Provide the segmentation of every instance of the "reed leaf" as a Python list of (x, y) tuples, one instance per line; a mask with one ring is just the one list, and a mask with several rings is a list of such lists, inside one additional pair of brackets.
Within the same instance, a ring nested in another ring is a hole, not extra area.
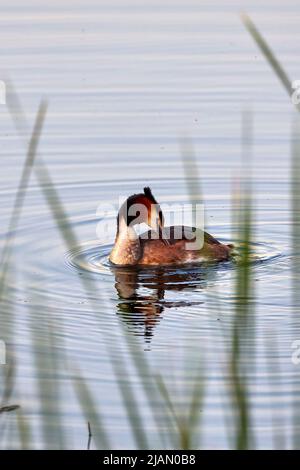
[(289, 95), (293, 94), (292, 93), (291, 81), (283, 68), (280, 63), (275, 56), (270, 47), (265, 40), (251, 19), (247, 14), (243, 13), (241, 16), (242, 21), (248, 31), (251, 35), (254, 40), (269, 63), (275, 73), (278, 77), (281, 82)]

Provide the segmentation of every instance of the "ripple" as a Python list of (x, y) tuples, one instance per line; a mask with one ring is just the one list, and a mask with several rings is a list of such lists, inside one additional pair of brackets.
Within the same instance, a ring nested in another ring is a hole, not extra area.
[(65, 255), (65, 259), (67, 266), (73, 269), (92, 273), (96, 273), (102, 275), (111, 275), (110, 266), (108, 258), (110, 252), (112, 248), (112, 245), (103, 245), (96, 241), (91, 241), (83, 244), (68, 251)]
[[(65, 255), (65, 260), (68, 267), (82, 272), (95, 273), (101, 275), (112, 275), (115, 268), (109, 261), (109, 255), (113, 245), (111, 244), (102, 244), (98, 241), (90, 241), (82, 244), (67, 251)], [(262, 267), (271, 263), (275, 263), (284, 260), (287, 255), (281, 253), (277, 247), (262, 242), (250, 243), (250, 250), (251, 264)], [(195, 263), (172, 267), (168, 266), (152, 267), (138, 267), (139, 271), (144, 271), (146, 275), (151, 276), (151, 271), (159, 269), (162, 274), (166, 272), (171, 273), (182, 273), (187, 275), (191, 272), (202, 270), (204, 269), (203, 264), (199, 263)], [(238, 240), (233, 240), (235, 248), (233, 260), (232, 261), (216, 263), (205, 263), (208, 268), (216, 267), (220, 270), (227, 271), (235, 266), (234, 260), (238, 259), (241, 254), (243, 247), (243, 243)], [(137, 269), (137, 267), (127, 268), (128, 269)], [(229, 241), (219, 239), (225, 243)]]

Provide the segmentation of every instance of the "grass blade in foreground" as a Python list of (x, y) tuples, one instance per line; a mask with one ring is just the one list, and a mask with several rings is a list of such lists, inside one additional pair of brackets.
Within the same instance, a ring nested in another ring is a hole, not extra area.
[[(238, 209), (238, 219), (239, 239), (243, 241), (243, 247), (240, 258), (237, 265), (236, 280), (235, 305), (235, 312), (233, 324), (230, 365), (232, 381), (231, 386), (231, 390), (233, 401), (233, 411), (236, 412), (235, 449), (249, 449), (250, 443), (252, 447), (254, 442), (250, 442), (250, 405), (247, 394), (247, 376), (249, 372), (249, 367), (248, 363), (255, 356), (250, 348), (253, 340), (250, 334), (250, 329), (253, 325), (254, 319), (254, 303), (251, 299), (253, 292), (250, 252), (250, 245), (252, 238), (252, 223), (251, 194), (246, 181), (246, 187), (239, 202), (240, 206)], [(242, 121), (242, 153), (245, 177), (249, 178), (250, 171), (248, 165), (251, 160), (252, 142), (252, 118), (250, 113), (244, 113)]]
[[(292, 93), (291, 81), (283, 68), (273, 53), (269, 46), (260, 33), (248, 15), (242, 13), (241, 17), (244, 24), (247, 29), (266, 58), (285, 88), (288, 94), (291, 95)], [(300, 110), (300, 106), (298, 109)]]
[[(293, 277), (294, 283), (293, 292), (295, 305), (299, 305), (300, 301), (298, 297), (299, 262), (299, 246), (300, 242), (299, 215), (300, 211), (299, 202), (300, 198), (299, 193), (300, 176), (299, 169), (300, 154), (299, 147), (299, 137), (300, 129), (298, 125), (294, 130), (292, 142), (293, 146), (292, 153), (292, 174), (291, 183), (292, 203), (293, 225), (293, 232), (292, 236), (293, 240)], [(277, 59), (266, 42), (263, 38), (250, 18), (245, 14), (242, 15), (242, 20), (245, 26), (259, 47), (286, 90), (290, 97), (292, 93), (291, 81), (282, 66)], [(294, 403), (293, 417), (294, 423), (293, 444), (295, 449), (299, 448), (300, 444), (299, 429), (300, 420), (298, 408), (298, 403)], [(300, 103), (294, 107), (300, 112)], [(297, 392), (295, 391), (295, 396), (297, 396)]]
[[(38, 146), (43, 125), (47, 107), (46, 102), (41, 102), (36, 118), (34, 128), (29, 143), (26, 160), (22, 171), (22, 175), (19, 184), (13, 207), (12, 215), (11, 215), (1, 261), (0, 288), (0, 302), (3, 301), (2, 297), (5, 291), (8, 292), (7, 279), (8, 274), (11, 267), (11, 257), (13, 248), (14, 234), (18, 226), (23, 206), (25, 194), (27, 189)], [(8, 373), (4, 380), (5, 382), (3, 397), (3, 404), (6, 405), (12, 397), (15, 383), (15, 361), (13, 348), (9, 347), (6, 360)], [(2, 328), (2, 335), (4, 335), (6, 344), (10, 344), (13, 338), (14, 312), (12, 306), (6, 305), (5, 314), (10, 316), (10, 321), (6, 322), (2, 317), (2, 324), (7, 326)], [(22, 445), (28, 441), (29, 431), (29, 427), (24, 425), (22, 430), (27, 433), (22, 436)], [(1, 309), (2, 316), (4, 313), (4, 309)], [(18, 426), (22, 421), (18, 420)]]
[[(36, 175), (39, 181), (40, 185), (50, 209), (65, 242), (66, 246), (70, 248), (78, 244), (78, 241), (68, 221), (68, 217), (53, 184), (49, 172), (40, 157), (39, 163), (34, 165), (38, 139), (40, 135), (42, 127), (43, 119), (41, 121), (41, 114), (44, 119), (46, 108), (45, 103), (42, 103), (40, 108), (28, 153), (28, 158), (29, 168), (34, 167)], [(12, 117), (20, 136), (24, 139), (23, 133), (28, 129), (27, 120), (20, 103), (17, 94), (13, 92), (13, 87), (11, 83), (11, 87), (9, 107)], [(91, 416), (85, 406), (86, 402), (82, 402), (83, 396), (88, 397), (88, 394), (83, 392), (83, 387), (82, 380), (77, 385), (75, 377), (73, 384), (79, 400), (83, 413), (88, 413), (86, 416), (91, 422)], [(100, 440), (105, 443), (105, 447), (110, 448), (108, 444), (108, 440), (102, 439), (106, 432), (102, 429), (101, 418), (98, 412), (94, 417), (94, 425), (96, 429), (100, 430)], [(25, 177), (21, 180), (20, 187), (21, 201), (24, 198), (30, 173), (26, 172)], [(16, 227), (22, 206), (20, 206), (20, 211), (17, 212), (17, 217), (12, 218), (12, 226)], [(97, 441), (97, 436), (94, 436), (95, 441)]]
[[(300, 300), (299, 282), (300, 278), (300, 129), (299, 118), (293, 125), (292, 143), (291, 187), (292, 211), (293, 220), (292, 221), (292, 244), (293, 248), (292, 271), (293, 290), (292, 301), (293, 317), (299, 312)], [(293, 436), (293, 449), (300, 449), (300, 424), (299, 401), (299, 396), (296, 379), (293, 392), (293, 425), (294, 429)], [(292, 342), (298, 339), (296, 336), (295, 338), (291, 338)], [(297, 320), (293, 318), (293, 323)]]
[(12, 242), (12, 238), (15, 231), (17, 229), (24, 202), (25, 194), (28, 186), (29, 180), (34, 163), (40, 138), (47, 109), (47, 103), (42, 101), (39, 107), (34, 127), (29, 144), (26, 160), (23, 169), (21, 178), (15, 199), (13, 209), (8, 228), (5, 247), (4, 246), (1, 262), (0, 294), (0, 299), (3, 292), (3, 287), (5, 283), (5, 278), (10, 257)]

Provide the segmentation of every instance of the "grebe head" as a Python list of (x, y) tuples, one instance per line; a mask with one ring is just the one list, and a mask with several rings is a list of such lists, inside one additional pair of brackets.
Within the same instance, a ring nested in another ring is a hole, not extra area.
[(117, 221), (117, 230), (115, 243), (110, 254), (109, 259), (113, 264), (122, 265), (135, 265), (140, 258), (142, 251), (140, 239), (133, 227), (138, 224), (144, 223), (150, 227), (161, 236), (162, 242), (169, 246), (169, 242), (163, 237), (163, 232), (164, 218), (160, 207), (152, 194), (150, 188), (146, 187), (143, 193), (132, 195), (123, 203), (119, 211)]
[(138, 224), (145, 223), (153, 229), (158, 232), (163, 228), (164, 220), (160, 206), (154, 197), (149, 187), (144, 187), (144, 193), (135, 194), (129, 197), (122, 205), (119, 211), (117, 221), (117, 235), (123, 230), (130, 228), (133, 229), (134, 226)]

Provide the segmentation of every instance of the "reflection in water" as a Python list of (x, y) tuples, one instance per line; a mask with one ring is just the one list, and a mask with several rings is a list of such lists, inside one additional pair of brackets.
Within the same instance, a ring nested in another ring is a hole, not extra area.
[[(153, 268), (113, 267), (111, 269), (115, 276), (115, 286), (118, 293), (119, 301), (117, 307), (117, 313), (128, 326), (130, 331), (137, 336), (144, 336), (145, 342), (150, 343), (156, 326), (159, 322), (163, 311), (167, 308), (171, 308), (186, 307), (203, 303), (203, 299), (200, 298), (200, 290), (206, 287), (208, 279), (211, 281), (215, 276), (215, 270), (212, 266), (204, 268), (199, 266), (192, 265), (184, 268), (157, 267)], [(166, 296), (168, 291), (182, 291), (189, 290), (199, 293), (199, 300), (185, 300), (167, 301)]]

